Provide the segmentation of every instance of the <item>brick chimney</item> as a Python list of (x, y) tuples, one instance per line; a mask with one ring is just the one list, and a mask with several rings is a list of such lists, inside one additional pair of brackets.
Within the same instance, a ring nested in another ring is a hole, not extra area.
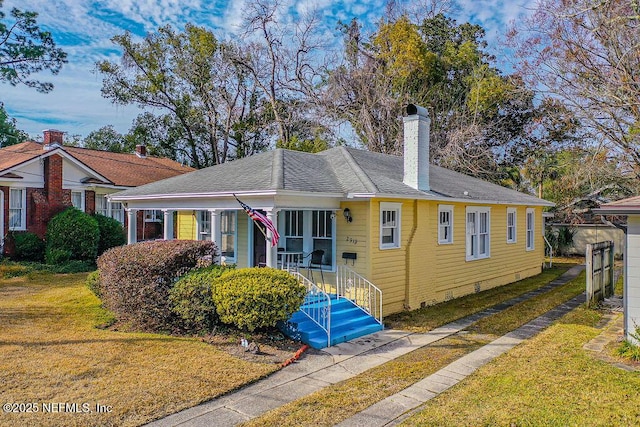
[(48, 150), (57, 146), (63, 146), (63, 138), (64, 132), (58, 130), (50, 129), (43, 131), (44, 136), (43, 149)]
[(430, 161), (429, 150), (429, 142), (430, 120), (428, 112), (425, 108), (413, 104), (409, 104), (406, 108), (407, 115), (403, 119), (404, 141), (404, 170), (403, 183), (417, 190), (426, 191), (430, 191), (429, 176), (429, 165)]
[(141, 144), (137, 145), (136, 146), (136, 155), (141, 158), (146, 158), (147, 153), (146, 150), (146, 146)]

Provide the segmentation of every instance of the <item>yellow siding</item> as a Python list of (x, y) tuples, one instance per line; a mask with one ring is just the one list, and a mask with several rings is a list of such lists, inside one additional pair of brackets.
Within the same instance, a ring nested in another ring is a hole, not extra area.
[[(338, 265), (346, 263), (341, 257), (343, 252), (357, 253), (357, 258), (354, 263), (350, 260), (346, 261), (347, 266), (365, 277), (369, 278), (369, 249), (368, 245), (369, 221), (369, 202), (365, 201), (359, 202), (345, 202), (341, 204), (340, 211), (336, 213), (336, 264)], [(347, 222), (342, 213), (345, 208), (350, 209), (353, 220), (352, 222)], [(329, 282), (329, 278), (325, 276), (325, 281)]]
[(176, 235), (178, 240), (196, 240), (196, 230), (197, 228), (195, 215), (193, 211), (177, 211), (177, 230)]
[(466, 207), (475, 204), (453, 203), (443, 203), (453, 206), (453, 244), (438, 244), (438, 202), (403, 200), (402, 209), (401, 247), (396, 249), (379, 249), (379, 229), (380, 201), (397, 202), (392, 200), (377, 199), (370, 202), (370, 261), (368, 278), (383, 290), (384, 310), (385, 315), (407, 309), (414, 309), (508, 283), (539, 273), (544, 259), (544, 249), (542, 235), (542, 211), (540, 207), (535, 208), (535, 251), (525, 251), (526, 206), (517, 207), (516, 221), (517, 243), (506, 243), (506, 219), (507, 205), (474, 205), (490, 207), (490, 258), (466, 261)]

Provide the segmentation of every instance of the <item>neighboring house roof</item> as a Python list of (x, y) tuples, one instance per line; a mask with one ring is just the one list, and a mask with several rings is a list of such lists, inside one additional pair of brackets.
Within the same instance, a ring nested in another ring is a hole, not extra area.
[[(43, 145), (36, 142), (28, 141), (0, 149), (0, 176), (7, 176), (8, 170), (39, 157), (62, 151), (99, 175), (109, 180), (109, 184), (124, 187), (134, 187), (193, 171), (194, 169), (169, 159), (149, 156), (141, 157), (134, 154), (115, 153), (104, 151), (57, 145), (49, 151), (43, 150)], [(91, 178), (87, 180), (97, 184), (96, 178)]]
[(554, 206), (550, 202), (430, 164), (430, 191), (426, 192), (415, 189), (403, 183), (404, 158), (345, 147), (336, 147), (320, 153), (309, 153), (279, 149), (251, 156), (117, 193), (113, 199), (119, 200), (172, 197), (177, 196), (201, 196), (248, 192), (283, 192), (320, 193), (344, 196), (382, 197), (387, 196), (441, 200), (446, 198), (474, 201), (531, 205)]
[(602, 215), (619, 215), (636, 214), (640, 213), (640, 196), (637, 196), (625, 199), (608, 203), (603, 205), (597, 209), (593, 209), (594, 213)]

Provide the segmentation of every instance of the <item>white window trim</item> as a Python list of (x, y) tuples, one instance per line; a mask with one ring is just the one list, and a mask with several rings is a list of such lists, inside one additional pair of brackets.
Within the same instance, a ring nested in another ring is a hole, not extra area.
[(73, 193), (80, 193), (81, 203), (80, 201), (81, 207), (77, 208), (83, 212), (86, 212), (86, 205), (85, 192), (84, 190), (76, 189), (72, 189), (70, 190), (71, 194), (71, 198), (72, 204), (73, 206)]
[[(525, 226), (525, 230), (526, 234), (525, 238), (526, 250), (529, 251), (533, 251), (535, 248), (535, 209), (531, 208), (526, 208)], [(531, 231), (531, 237), (529, 240), (529, 231)], [(531, 224), (529, 221), (529, 217), (531, 217)], [(531, 214), (531, 216), (528, 215)]]
[[(277, 216), (278, 222), (278, 230), (283, 230), (278, 246), (284, 250), (287, 236), (285, 235), (286, 225), (286, 218), (285, 211), (302, 211), (303, 231), (303, 236), (297, 236), (292, 235), (288, 237), (302, 238), (303, 243), (302, 256), (308, 256), (314, 249), (314, 238), (330, 240), (327, 238), (313, 237), (313, 213), (316, 211), (329, 211), (333, 212), (334, 210), (330, 208), (304, 209), (292, 208), (290, 209), (284, 209), (279, 211)], [(331, 222), (331, 232), (332, 260), (331, 265), (325, 265), (321, 268), (326, 272), (335, 272), (337, 268), (338, 257), (337, 256), (337, 243), (336, 232), (337, 222), (335, 216), (330, 214)], [(308, 262), (308, 258), (302, 261), (305, 266)], [(318, 270), (319, 268), (313, 266), (312, 270)]]
[[(26, 188), (9, 188), (9, 199), (8, 203), (9, 209), (9, 231), (22, 231), (26, 230)], [(21, 212), (20, 225), (17, 227), (11, 227), (10, 220), (11, 214), (10, 216), (11, 206), (11, 195), (12, 191), (21, 191)]]
[[(402, 217), (401, 213), (402, 209), (402, 203), (380, 202), (379, 223), (379, 247), (381, 250), (392, 249), (396, 249), (401, 247), (401, 233)], [(392, 243), (383, 243), (382, 239), (383, 239), (382, 229), (383, 227), (383, 211), (396, 211), (396, 227), (395, 225), (397, 231), (395, 241)]]
[[(468, 206), (465, 213), (466, 233), (466, 246), (465, 251), (466, 257), (466, 261), (471, 261), (490, 258), (491, 254), (491, 207), (475, 206)], [(486, 254), (479, 254), (480, 218), (481, 213), (487, 213), (487, 235)], [(476, 255), (470, 255), (471, 234), (469, 232), (468, 213), (475, 213), (476, 222), (474, 227), (475, 229), (476, 243), (477, 246), (476, 251)]]
[[(161, 211), (163, 210), (157, 209), (147, 209), (143, 211), (144, 213), (144, 222), (149, 223), (159, 223), (163, 222), (164, 218), (164, 212)], [(147, 214), (150, 212), (152, 212), (151, 213), (148, 218)]]
[[(507, 229), (507, 243), (510, 244), (517, 243), (517, 209), (515, 208), (507, 208), (507, 216), (506, 220), (507, 224), (506, 223)], [(509, 239), (509, 214), (513, 213), (513, 220), (514, 218), (513, 227), (513, 239)]]
[[(453, 244), (453, 235), (454, 213), (454, 209), (453, 205), (438, 205), (438, 244)], [(449, 238), (445, 239), (442, 235), (442, 225), (440, 222), (441, 212), (449, 212)]]
[[(235, 257), (230, 257), (226, 256), (226, 262), (236, 263), (238, 255), (238, 216), (236, 210), (230, 210), (228, 211), (221, 211), (221, 214), (219, 215), (220, 227), (219, 226), (220, 232), (221, 240), (220, 244), (222, 244), (222, 235), (234, 235), (234, 251)], [(234, 229), (233, 233), (225, 233), (222, 229), (222, 217), (224, 212), (231, 212), (234, 217)], [(222, 252), (221, 248), (220, 250), (221, 254)]]
[[(197, 210), (196, 217), (196, 240), (200, 241), (205, 240), (210, 241), (216, 239), (212, 236), (213, 230), (211, 219), (211, 212), (206, 210)], [(203, 222), (208, 222), (209, 231), (207, 232), (203, 231)]]

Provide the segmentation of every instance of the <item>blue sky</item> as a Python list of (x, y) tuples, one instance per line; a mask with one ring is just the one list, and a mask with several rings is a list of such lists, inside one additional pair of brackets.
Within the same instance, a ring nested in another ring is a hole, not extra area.
[[(101, 76), (93, 72), (96, 61), (107, 59), (119, 61), (120, 53), (109, 40), (112, 36), (128, 31), (141, 36), (168, 23), (180, 29), (188, 22), (208, 27), (221, 39), (234, 36), (238, 32), (245, 6), (249, 0), (5, 0), (3, 10), (7, 13), (12, 7), (39, 12), (38, 21), (42, 28), (51, 31), (58, 45), (67, 52), (69, 62), (57, 76), (42, 74), (42, 80), (54, 82), (55, 88), (50, 94), (39, 94), (35, 90), (22, 86), (14, 87), (0, 82), (0, 101), (4, 102), (10, 116), (17, 119), (18, 127), (33, 137), (39, 136), (44, 129), (55, 128), (69, 133), (85, 136), (90, 132), (110, 124), (123, 133), (128, 130), (133, 120), (141, 111), (135, 107), (115, 106), (101, 96)], [(294, 19), (297, 14), (315, 8), (320, 12), (327, 39), (339, 42), (340, 36), (335, 29), (338, 20), (347, 21), (356, 16), (364, 23), (376, 23), (385, 12), (385, 0), (281, 0), (288, 19)], [(528, 13), (527, 0), (451, 0), (448, 15), (460, 22), (468, 21), (482, 25), (487, 31), (487, 42), (494, 48), (510, 22)], [(410, 3), (416, 7), (430, 0), (406, 0), (397, 3)], [(499, 61), (503, 60), (496, 51)]]

